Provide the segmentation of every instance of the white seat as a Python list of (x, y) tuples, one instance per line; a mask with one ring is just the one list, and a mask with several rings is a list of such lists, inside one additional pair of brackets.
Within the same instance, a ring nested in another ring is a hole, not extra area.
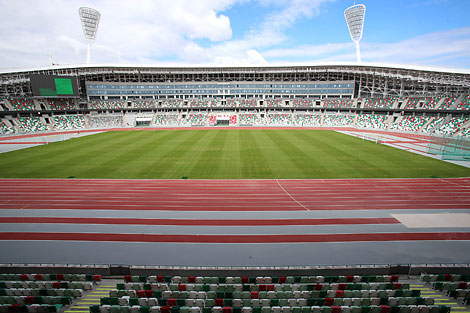
[(148, 299), (146, 298), (138, 298), (139, 307), (140, 306), (147, 306)]
[(110, 309), (110, 305), (104, 305), (100, 307), (100, 313), (109, 313)]
[(151, 307), (150, 308), (150, 313), (160, 313), (160, 306), (153, 306)]
[(196, 306), (193, 306), (189, 308), (189, 312), (192, 313), (201, 313), (201, 311), (202, 311), (200, 307)]
[(140, 306), (136, 305), (133, 305), (131, 308), (131, 313), (140, 313)]
[(118, 304), (121, 306), (127, 306), (129, 303), (129, 297), (125, 296), (126, 297), (122, 297), (118, 299)]
[(250, 307), (242, 307), (242, 313), (252, 313), (252, 308)]
[(272, 313), (281, 313), (281, 307), (279, 306), (273, 306), (271, 310)]
[(147, 302), (148, 304), (148, 306), (153, 306), (151, 307), (156, 306), (157, 306), (158, 303), (156, 298), (149, 298)]

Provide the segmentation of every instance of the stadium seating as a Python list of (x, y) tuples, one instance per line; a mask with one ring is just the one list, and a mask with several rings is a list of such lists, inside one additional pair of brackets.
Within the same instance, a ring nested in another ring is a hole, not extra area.
[(278, 107), (282, 107), (282, 104), (283, 100), (281, 99), (266, 99), (265, 102), (265, 106), (271, 108)]
[(37, 110), (37, 109), (33, 100), (34, 99), (20, 98), (15, 99), (13, 98), (8, 99), (8, 100), (10, 103), (13, 109), (13, 110), (22, 111), (26, 111)]
[(406, 103), (406, 106), (405, 104), (404, 109), (414, 109), (418, 108), (419, 102), (424, 98), (416, 97), (418, 98), (410, 97)]
[(115, 115), (117, 116), (109, 115), (89, 115), (88, 117), (87, 115), (88, 127), (91, 128), (101, 128), (118, 127), (122, 127), (123, 123), (123, 116), (121, 115)]
[(336, 114), (325, 114), (323, 118), (323, 126), (333, 127), (336, 126), (352, 126), (354, 123), (354, 115)]
[(22, 132), (35, 132), (46, 131), (47, 129), (47, 125), (41, 121), (42, 120), (38, 117), (19, 117), (18, 120), (20, 124), (19, 125), (20, 128)]
[(466, 94), (457, 106), (457, 109), (462, 110), (470, 110), (470, 95)]
[(353, 100), (349, 99), (326, 99), (328, 100), (323, 100), (323, 106), (327, 108), (351, 108), (353, 105)]
[(178, 126), (179, 124), (178, 115), (174, 114), (155, 114), (152, 124), (156, 126)]
[(268, 113), (265, 118), (265, 124), (268, 126), (288, 126), (292, 125), (292, 114), (288, 113)]
[(436, 130), (436, 133), (441, 134), (452, 135), (458, 133), (460, 130), (461, 126), (469, 120), (468, 118), (451, 118), (450, 120), (440, 125), (439, 129)]
[(307, 98), (308, 99), (295, 99), (291, 101), (291, 105), (290, 106), (297, 108), (313, 108), (314, 104), (315, 106), (315, 101), (316, 100)]
[(183, 100), (179, 99), (169, 99), (165, 101), (164, 101), (162, 105), (164, 107), (173, 108), (182, 107), (183, 103)]
[(134, 108), (149, 109), (158, 107), (157, 106), (157, 102), (154, 100), (140, 99), (138, 99), (134, 101)]
[(380, 108), (391, 109), (395, 100), (396, 99), (390, 98), (368, 98), (364, 100), (362, 107), (365, 108)]
[(16, 129), (7, 125), (4, 121), (0, 121), (0, 134), (9, 134), (16, 133)]
[(357, 116), (356, 122), (356, 126), (363, 128), (382, 129), (386, 129), (388, 126), (386, 122), (388, 117), (388, 116), (384, 115), (362, 114)]
[(194, 99), (190, 100), (190, 106), (194, 108), (217, 107), (215, 106), (218, 106), (218, 102), (216, 99), (210, 98), (206, 98), (204, 99)]
[(462, 136), (469, 137), (470, 137), (470, 128), (467, 128), (462, 131)]
[(420, 108), (425, 109), (434, 109), (437, 104), (438, 104), (441, 99), (441, 97), (428, 97), (424, 99), (426, 100), (425, 101), (422, 107)]
[[(60, 281), (80, 281), (97, 282), (102, 280), (102, 275), (74, 274), (0, 274), (0, 281)], [(13, 287), (16, 288), (21, 288), (19, 287)]]
[(444, 119), (444, 117), (440, 117), (438, 118), (431, 118), (429, 123), (421, 130), (424, 132), (429, 133), (433, 132), (433, 130), (441, 124)]
[(207, 121), (207, 114), (203, 113), (189, 113), (186, 118), (182, 122), (183, 125), (189, 125), (189, 126), (193, 125), (197, 126), (198, 125), (206, 125)]
[(63, 99), (48, 99), (47, 102), (51, 110), (72, 110), (76, 109), (74, 101), (70, 99), (65, 100)]
[(456, 96), (452, 96), (450, 97), (446, 97), (438, 109), (443, 110), (448, 110), (452, 108), (452, 105), (457, 98)]
[(54, 128), (57, 129), (63, 130), (68, 129), (77, 129), (84, 128), (85, 126), (85, 120), (83, 115), (57, 115), (59, 116), (54, 116), (53, 119)]
[(392, 124), (390, 128), (391, 130), (395, 130), (411, 132), (416, 132), (420, 130), (430, 119), (430, 117), (422, 116), (403, 116), (403, 118), (397, 123)]
[(256, 107), (257, 105), (257, 100), (255, 99), (245, 99), (241, 98), (243, 99), (238, 99), (238, 106), (241, 108), (245, 108)]
[(310, 114), (306, 113), (308, 114), (294, 114), (293, 117), (293, 121), (294, 125), (299, 126), (321, 126), (321, 115), (317, 114)]
[(238, 117), (238, 121), (240, 126), (249, 125), (259, 125), (261, 121), (259, 115), (260, 114), (252, 113), (239, 113)]
[(124, 107), (126, 102), (123, 100), (93, 100), (89, 102), (90, 105), (90, 109), (120, 109)]

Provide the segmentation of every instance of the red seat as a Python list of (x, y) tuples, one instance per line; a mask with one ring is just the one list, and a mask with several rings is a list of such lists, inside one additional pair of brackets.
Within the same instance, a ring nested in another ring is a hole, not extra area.
[(145, 290), (138, 290), (137, 293), (137, 297), (141, 298), (145, 298), (146, 297)]
[(57, 274), (57, 280), (65, 280), (64, 274)]
[(35, 280), (40, 281), (44, 280), (43, 279), (42, 274), (36, 274), (35, 276), (34, 274)]
[(60, 289), (61, 287), (61, 283), (59, 282), (53, 282), (52, 284), (53, 288)]
[(160, 312), (163, 313), (170, 313), (170, 307), (168, 306), (163, 306), (161, 307), (160, 308)]
[(22, 274), (21, 276), (20, 274), (20, 279), (24, 281), (30, 280), (28, 278), (28, 275), (26, 274)]
[(336, 292), (336, 296), (337, 298), (341, 298), (344, 297), (344, 290), (337, 290)]
[(457, 289), (467, 289), (467, 283), (466, 282), (462, 282), (460, 283), (459, 284), (459, 288)]
[(29, 296), (25, 297), (25, 303), (28, 304), (33, 304), (34, 302), (34, 297), (32, 296)]
[(392, 275), (391, 278), (391, 282), (395, 282), (399, 280), (397, 279), (400, 278), (396, 275)]
[(395, 289), (401, 289), (402, 284), (400, 283), (395, 283), (393, 284), (394, 288)]
[(124, 278), (125, 282), (131, 282), (132, 278), (132, 276), (130, 275), (125, 275)]
[(196, 281), (196, 277), (194, 276), (189, 276), (188, 278), (188, 282), (191, 283), (195, 283)]
[(223, 307), (223, 313), (232, 313), (232, 307)]
[(186, 291), (186, 284), (179, 284), (178, 286), (178, 290), (181, 291)]
[(391, 307), (386, 305), (382, 305), (380, 306), (381, 310), (381, 313), (390, 313), (391, 309)]
[(331, 312), (334, 313), (341, 313), (341, 307), (337, 306), (331, 306)]
[(267, 287), (266, 285), (260, 284), (259, 287), (259, 291), (266, 291)]
[(145, 290), (145, 294), (146, 298), (152, 298), (154, 295), (153, 290)]
[(279, 277), (279, 283), (282, 283), (280, 284), (285, 283), (286, 283), (286, 277)]
[(315, 284), (314, 287), (315, 290), (322, 290), (323, 286), (322, 284)]
[(332, 306), (334, 302), (334, 299), (332, 298), (325, 298), (324, 301), (325, 305), (328, 306)]
[(353, 276), (346, 276), (346, 281), (349, 282), (353, 282), (354, 278)]
[(215, 305), (218, 306), (223, 306), (224, 304), (224, 299), (215, 299)]
[(251, 294), (251, 299), (258, 299), (259, 297), (259, 292), (255, 291), (253, 291), (249, 294)]
[(241, 280), (243, 284), (245, 284), (249, 283), (249, 278), (247, 277), (242, 277)]
[(157, 276), (157, 282), (164, 282), (164, 276)]
[(168, 305), (171, 306), (176, 306), (177, 304), (177, 300), (175, 299), (168, 299), (167, 302)]
[(338, 284), (338, 289), (341, 290), (345, 290), (347, 286), (347, 285), (343, 283), (339, 283), (341, 284)]
[(274, 291), (274, 284), (269, 284), (271, 285), (267, 285), (267, 290), (270, 291)]
[(100, 275), (93, 275), (93, 281), (98, 282), (96, 281), (101, 281), (102, 276)]

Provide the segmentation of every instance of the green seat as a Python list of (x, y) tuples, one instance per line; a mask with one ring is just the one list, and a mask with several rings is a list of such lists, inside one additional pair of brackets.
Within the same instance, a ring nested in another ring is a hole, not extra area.
[(262, 313), (271, 313), (271, 307), (263, 306), (261, 310)]
[(173, 313), (180, 313), (180, 307), (176, 306), (174, 306), (170, 308), (170, 312)]
[(189, 313), (190, 309), (188, 306), (181, 306), (180, 309), (180, 313)]
[(110, 312), (111, 313), (120, 313), (120, 306), (116, 305), (114, 305), (109, 308)]
[(90, 313), (100, 313), (100, 306), (98, 305), (94, 305), (90, 306)]
[(261, 313), (261, 307), (253, 307), (252, 312), (253, 313)]

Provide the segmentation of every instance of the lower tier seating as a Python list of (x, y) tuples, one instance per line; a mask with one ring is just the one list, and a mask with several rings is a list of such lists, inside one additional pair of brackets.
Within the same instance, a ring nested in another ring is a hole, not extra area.
[(354, 124), (354, 115), (336, 114), (325, 114), (323, 118), (323, 126), (333, 127), (336, 126), (350, 126)]
[(273, 113), (271, 114), (267, 114), (265, 118), (265, 122), (267, 126), (288, 126), (292, 125), (292, 114), (284, 113)]
[(107, 115), (89, 115), (88, 117), (87, 115), (88, 127), (91, 128), (101, 128), (118, 127), (122, 127), (123, 121), (123, 116), (121, 115), (117, 116)]
[(363, 128), (382, 129), (386, 129), (388, 126), (386, 122), (388, 117), (389, 116), (383, 115), (368, 114), (364, 114), (362, 115), (358, 115), (356, 121), (356, 126)]
[(466, 118), (451, 118), (450, 120), (442, 124), (436, 132), (436, 133), (441, 134), (451, 135), (455, 134), (459, 132), (462, 125), (468, 121), (468, 119)]
[(1, 121), (0, 122), (0, 134), (9, 134), (16, 133), (16, 129), (7, 125), (5, 122)]
[(84, 128), (85, 126), (85, 120), (83, 115), (59, 115), (53, 117), (54, 124), (54, 128), (57, 129), (77, 129)]
[(19, 117), (18, 120), (20, 124), (19, 125), (21, 129), (22, 132), (35, 132), (46, 131), (47, 129), (47, 125), (38, 117)]
[(154, 117), (153, 121), (153, 125), (158, 126), (178, 126), (179, 124), (178, 115), (170, 114), (156, 114)]
[(422, 116), (403, 116), (403, 117), (398, 123), (394, 123), (390, 128), (392, 130), (396, 130), (412, 132), (416, 132), (418, 131), (429, 121), (430, 117)]
[(294, 114), (293, 117), (293, 121), (294, 125), (301, 126), (321, 126), (321, 115), (315, 114)]
[(240, 113), (238, 116), (238, 122), (240, 126), (249, 125), (259, 125), (260, 123), (260, 119), (259, 114), (255, 113)]
[(189, 113), (186, 118), (186, 119), (183, 120), (182, 124), (185, 125), (206, 125), (207, 121), (207, 114), (203, 113)]

